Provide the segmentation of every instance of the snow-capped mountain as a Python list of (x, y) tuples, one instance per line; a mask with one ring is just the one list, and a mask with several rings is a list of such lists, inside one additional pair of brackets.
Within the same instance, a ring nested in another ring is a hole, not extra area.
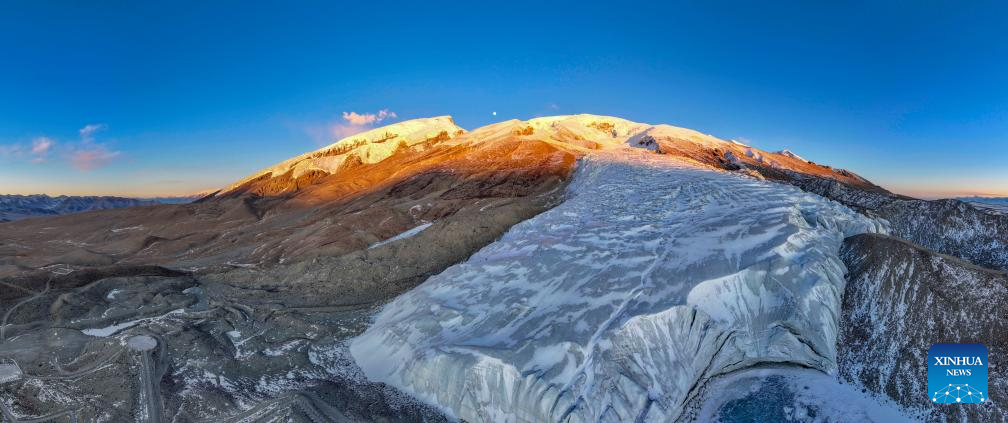
[(377, 164), (398, 152), (427, 150), (437, 145), (471, 146), (512, 137), (542, 141), (579, 155), (593, 150), (626, 146), (631, 146), (691, 159), (703, 164), (733, 170), (747, 166), (810, 174), (874, 190), (882, 190), (852, 173), (812, 163), (788, 151), (771, 153), (732, 141), (726, 141), (693, 130), (666, 125), (648, 125), (614, 117), (591, 115), (575, 115), (536, 118), (526, 121), (513, 120), (487, 126), (469, 133), (457, 126), (450, 116), (405, 121), (344, 138), (326, 147), (292, 158), (242, 179), (221, 191), (218, 195), (225, 196), (246, 193), (273, 195), (292, 192), (315, 183), (321, 178), (364, 164)]
[(373, 164), (383, 161), (399, 151), (410, 150), (422, 151), (441, 141), (445, 141), (465, 133), (463, 129), (457, 126), (449, 115), (431, 118), (410, 120), (371, 130), (342, 139), (321, 149), (292, 158), (242, 179), (221, 191), (219, 195), (225, 195), (250, 191), (266, 195), (272, 195), (290, 191), (310, 184), (317, 178), (334, 173), (339, 170), (366, 164)]
[[(989, 307), (974, 296), (932, 295), (935, 278), (998, 296), (1006, 259), (1007, 217), (954, 200), (932, 202), (895, 195), (849, 171), (811, 162), (790, 151), (772, 152), (682, 128), (593, 114), (506, 121), (466, 131), (447, 116), (406, 121), (358, 134), (252, 174), (196, 202), (112, 210), (0, 224), (0, 278), (17, 289), (0, 290), (0, 307), (9, 311), (0, 329), (0, 368), (8, 383), (0, 386), (0, 411), (27, 419), (49, 416), (116, 421), (153, 413), (177, 421), (441, 421), (562, 422), (736, 420), (762, 416), (768, 420), (893, 421), (961, 416), (955, 412), (927, 412), (918, 397), (920, 363), (909, 358), (943, 335), (885, 319), (935, 325), (952, 318), (963, 328), (958, 339), (997, 343), (998, 327), (959, 317), (967, 307)], [(68, 378), (53, 350), (86, 351)], [(105, 383), (78, 383), (107, 367), (122, 370)], [(926, 305), (940, 297), (948, 310), (929, 318)], [(978, 417), (1004, 416), (1000, 404), (992, 401)], [(882, 361), (876, 381), (862, 363), (869, 359)], [(62, 395), (15, 395), (18, 389), (58, 392)], [(39, 380), (22, 377), (19, 369), (33, 369)]]
[(961, 197), (956, 200), (967, 202), (979, 208), (986, 208), (1002, 214), (1008, 214), (1008, 197)]
[(38, 194), (36, 195), (0, 195), (0, 222), (40, 216), (52, 216), (90, 211), (157, 204), (155, 200), (148, 200), (108, 196), (59, 196), (53, 197), (46, 195)]

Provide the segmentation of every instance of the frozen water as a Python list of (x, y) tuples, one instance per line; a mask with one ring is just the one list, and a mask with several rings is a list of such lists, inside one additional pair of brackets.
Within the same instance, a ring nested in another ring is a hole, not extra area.
[(100, 328), (92, 328), (82, 329), (81, 332), (89, 336), (102, 337), (107, 337), (115, 334), (121, 331), (149, 321), (154, 320), (175, 314), (184, 313), (184, 309), (176, 309), (164, 315), (133, 320)]
[(21, 370), (17, 364), (12, 362), (0, 362), (0, 383), (6, 383), (15, 381), (20, 379), (22, 375)]
[(391, 302), (377, 315), (374, 325), (352, 342), (351, 353), (369, 378), (394, 385), (470, 421), (668, 421), (681, 414), (684, 404), (709, 377), (765, 362), (793, 363), (834, 373), (837, 324), (845, 268), (837, 256), (843, 237), (858, 233), (885, 230), (884, 226), (839, 204), (788, 186), (696, 167), (660, 155), (629, 151), (595, 153), (581, 162), (564, 204), (514, 227), (498, 241)]
[(138, 335), (129, 338), (126, 342), (128, 348), (134, 351), (140, 351), (138, 352), (153, 350), (157, 345), (157, 341), (153, 337), (146, 335)]
[(767, 368), (740, 371), (715, 381), (705, 390), (710, 394), (701, 406), (696, 416), (696, 421), (729, 423), (762, 421), (791, 422), (867, 422), (891, 423), (912, 421), (897, 404), (869, 393), (864, 393), (857, 387), (840, 383), (836, 378), (811, 369), (791, 368)]

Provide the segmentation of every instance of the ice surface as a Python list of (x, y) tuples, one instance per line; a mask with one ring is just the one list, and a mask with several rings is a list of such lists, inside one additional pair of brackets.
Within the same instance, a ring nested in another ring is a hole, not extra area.
[(87, 335), (97, 337), (108, 337), (121, 331), (135, 326), (139, 324), (174, 314), (184, 313), (184, 309), (176, 309), (164, 315), (133, 320), (100, 328), (92, 328), (82, 329), (81, 332)]
[(23, 376), (21, 370), (17, 364), (13, 362), (0, 362), (0, 384), (5, 383), (12, 382), (18, 380)]
[(394, 385), (469, 421), (669, 421), (682, 413), (683, 405), (709, 377), (761, 363), (783, 361), (834, 373), (837, 321), (845, 269), (836, 254), (845, 235), (885, 230), (884, 226), (841, 205), (786, 185), (690, 166), (661, 155), (622, 150), (595, 153), (582, 160), (563, 205), (513, 227), (501, 239), (386, 305), (372, 326), (351, 344), (352, 355), (370, 379)]
[(149, 351), (154, 349), (157, 345), (156, 339), (150, 336), (146, 335), (138, 335), (129, 338), (126, 342), (126, 346), (130, 349), (134, 351)]
[(898, 404), (870, 393), (863, 393), (860, 388), (841, 383), (834, 377), (812, 369), (792, 368), (765, 368), (740, 371), (715, 381), (705, 390), (710, 394), (695, 417), (697, 421), (727, 423), (761, 421), (790, 422), (869, 422), (890, 423), (915, 421), (905, 414)]

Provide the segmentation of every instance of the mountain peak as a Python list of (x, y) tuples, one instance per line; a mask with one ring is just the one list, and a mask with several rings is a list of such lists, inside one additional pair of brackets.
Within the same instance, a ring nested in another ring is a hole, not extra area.
[(776, 153), (778, 154), (789, 157), (799, 160), (807, 161), (807, 160), (791, 151), (789, 149), (785, 149), (778, 152)]
[(327, 146), (292, 158), (242, 179), (224, 190), (223, 193), (230, 192), (251, 181), (265, 177), (277, 177), (289, 174), (293, 179), (312, 172), (332, 173), (344, 166), (353, 163), (377, 163), (389, 157), (401, 148), (425, 149), (432, 143), (444, 141), (465, 133), (465, 130), (457, 125), (450, 115), (414, 119), (398, 122), (345, 137)]
[(690, 129), (664, 124), (651, 125), (611, 116), (586, 114), (536, 117), (528, 120), (512, 119), (484, 126), (469, 132), (458, 126), (450, 115), (413, 119), (384, 126), (349, 136), (322, 148), (284, 161), (241, 180), (221, 192), (225, 195), (251, 190), (266, 195), (295, 191), (322, 178), (359, 165), (377, 164), (401, 152), (422, 152), (449, 141), (453, 143), (512, 145), (540, 142), (552, 149), (580, 156), (595, 150), (644, 149), (681, 158), (697, 165), (726, 170), (753, 169), (779, 179), (781, 171), (815, 175), (874, 189), (878, 188), (852, 173), (809, 162), (789, 150), (772, 153)]

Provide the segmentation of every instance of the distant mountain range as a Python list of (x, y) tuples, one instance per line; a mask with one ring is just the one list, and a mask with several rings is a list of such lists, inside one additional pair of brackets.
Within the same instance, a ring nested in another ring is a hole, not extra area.
[(957, 199), (959, 200), (970, 203), (975, 206), (995, 211), (1004, 214), (1008, 214), (1008, 197), (961, 197)]
[(31, 217), (52, 216), (91, 211), (160, 204), (177, 204), (190, 202), (202, 196), (198, 194), (191, 196), (147, 198), (131, 198), (111, 196), (51, 196), (40, 194), (34, 195), (0, 195), (0, 222), (12, 221)]

